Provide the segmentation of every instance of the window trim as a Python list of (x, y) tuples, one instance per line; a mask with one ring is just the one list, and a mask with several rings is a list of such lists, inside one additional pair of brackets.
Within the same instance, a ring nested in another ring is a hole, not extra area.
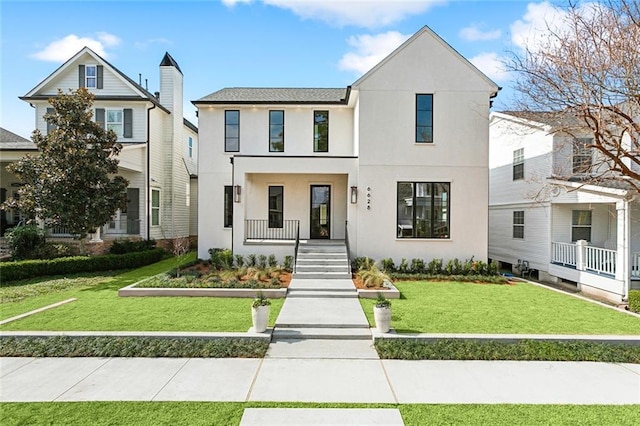
[[(224, 144), (225, 152), (240, 152), (240, 110), (225, 110), (224, 113)], [(237, 137), (227, 137), (227, 126), (237, 126)], [(228, 119), (227, 114), (232, 112), (237, 113), (237, 124), (227, 124)], [(230, 139), (234, 139), (237, 140), (237, 149), (233, 150), (229, 149), (227, 141)]]
[[(434, 125), (433, 121), (434, 101), (434, 93), (419, 93), (415, 95), (415, 112), (414, 143), (419, 144), (434, 144)], [(431, 125), (429, 126), (424, 126), (419, 124), (418, 120), (418, 116), (420, 111), (430, 111)], [(418, 140), (418, 128), (420, 127), (431, 128), (431, 141)], [(431, 101), (431, 110), (418, 110), (419, 101), (419, 97), (422, 96), (430, 97)]]
[[(589, 238), (585, 240), (590, 243), (592, 238), (593, 215), (593, 211), (586, 209), (571, 209), (571, 241), (574, 243), (579, 240), (574, 239), (574, 231), (576, 228), (581, 229), (589, 229)], [(585, 225), (575, 224), (574, 221), (574, 212), (589, 212), (589, 224)]]
[[(268, 185), (268, 229), (282, 229), (284, 224), (284, 185)], [(279, 210), (277, 206), (273, 210), (271, 206), (272, 197), (279, 195), (277, 194), (272, 195), (272, 189), (280, 189), (280, 194), (283, 199)], [(279, 215), (279, 220), (272, 219), (272, 213)]]
[[(89, 88), (94, 89), (98, 88), (98, 65), (96, 64), (86, 64), (85, 67), (85, 88)], [(89, 69), (93, 69), (94, 71), (94, 75), (90, 76), (89, 73)], [(89, 85), (89, 81), (93, 81), (93, 85)]]
[(520, 148), (513, 151), (512, 181), (520, 180), (524, 180), (524, 164), (525, 160), (524, 155), (524, 148)]
[[(517, 210), (513, 211), (512, 218), (512, 238), (514, 239), (523, 240), (525, 235), (525, 214), (524, 210)], [(520, 230), (519, 231), (519, 235), (517, 235), (516, 229)]]
[[(329, 132), (330, 114), (329, 110), (313, 110), (313, 139), (314, 137), (313, 145), (313, 149), (315, 153), (322, 153), (329, 152)], [(326, 131), (326, 150), (321, 150), (318, 148), (319, 142), (318, 134), (316, 132), (316, 127), (321, 125), (316, 123), (316, 118), (318, 113), (326, 113), (326, 123), (320, 124), (322, 125), (326, 125), (327, 130)]]
[[(445, 181), (396, 181), (396, 239), (423, 240), (451, 240), (451, 189), (452, 183)], [(428, 184), (430, 188), (431, 223), (430, 224), (431, 236), (422, 237), (417, 236), (416, 211), (413, 207), (417, 205), (416, 198), (416, 192), (417, 184)], [(412, 184), (413, 188), (412, 195), (412, 221), (411, 236), (397, 235), (400, 228), (398, 206), (398, 192), (400, 184)], [(436, 223), (435, 206), (434, 200), (435, 198), (435, 185), (447, 185), (446, 210), (447, 220), (446, 218), (447, 233), (443, 236), (435, 236), (433, 231)]]
[(223, 227), (229, 229), (233, 227), (233, 209), (234, 205), (233, 198), (233, 186), (229, 185), (225, 185), (223, 194)]
[[(285, 148), (285, 110), (269, 110), (269, 152), (275, 152), (280, 153), (284, 152)], [(280, 125), (282, 134), (282, 150), (277, 150), (273, 149), (273, 145), (274, 141), (272, 141), (272, 128)], [(272, 124), (272, 113), (282, 113), (282, 124)]]
[[(150, 205), (150, 226), (161, 226), (161, 192), (159, 188), (151, 188)], [(154, 223), (154, 211), (157, 211), (157, 223)], [(154, 194), (157, 194), (157, 206), (154, 205)]]
[[(124, 130), (125, 124), (124, 113), (124, 109), (120, 108), (105, 108), (105, 130), (110, 130), (108, 125), (112, 124), (119, 125), (121, 130), (119, 133), (114, 131), (119, 139), (124, 137)], [(118, 123), (109, 123), (109, 112), (120, 112), (121, 121)]]

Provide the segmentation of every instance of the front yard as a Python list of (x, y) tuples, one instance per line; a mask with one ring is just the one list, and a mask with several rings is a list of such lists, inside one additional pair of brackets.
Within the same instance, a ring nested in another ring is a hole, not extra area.
[[(401, 291), (401, 298), (392, 302), (392, 327), (399, 333), (442, 333), (517, 334), (574, 334), (597, 335), (602, 334), (625, 335), (640, 335), (640, 319), (620, 312), (526, 283), (506, 285), (447, 282), (397, 282), (393, 284)], [(375, 326), (372, 310), (374, 300), (360, 300), (371, 326)]]

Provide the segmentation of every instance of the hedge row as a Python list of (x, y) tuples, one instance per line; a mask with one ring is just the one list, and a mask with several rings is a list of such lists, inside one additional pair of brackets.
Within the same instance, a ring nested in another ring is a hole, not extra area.
[(396, 272), (388, 274), (391, 279), (395, 281), (444, 281), (467, 282), (492, 283), (493, 284), (507, 284), (509, 283), (508, 279), (502, 276), (490, 275), (434, 275), (428, 274), (400, 273)]
[(375, 347), (381, 359), (424, 360), (515, 360), (566, 361), (583, 361), (621, 363), (633, 363), (640, 364), (640, 345), (609, 344), (583, 341), (563, 342), (525, 340), (515, 343), (509, 343), (494, 341), (480, 341), (460, 339), (440, 339), (433, 342), (429, 342), (405, 339), (376, 339)]
[(7, 357), (155, 357), (182, 358), (263, 358), (269, 346), (269, 341), (237, 338), (207, 339), (191, 337), (181, 338), (141, 337), (127, 336), (86, 336), (80, 337), (57, 336), (53, 337), (0, 337), (0, 356)]
[(153, 250), (116, 255), (112, 254), (100, 256), (78, 256), (44, 260), (30, 260), (0, 263), (0, 277), (4, 283), (11, 281), (26, 279), (42, 276), (50, 276), (99, 271), (135, 268), (157, 262), (163, 257), (164, 249), (158, 248)]
[(630, 290), (629, 293), (629, 310), (633, 312), (638, 313), (640, 314), (640, 290)]

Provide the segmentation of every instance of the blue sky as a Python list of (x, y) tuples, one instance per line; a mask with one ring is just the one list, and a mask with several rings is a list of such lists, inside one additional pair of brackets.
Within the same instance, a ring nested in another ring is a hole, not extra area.
[(28, 138), (34, 126), (34, 110), (18, 97), (24, 95), (82, 47), (88, 45), (121, 71), (137, 81), (140, 72), (151, 93), (159, 88), (159, 64), (166, 50), (174, 57), (184, 74), (185, 117), (196, 123), (195, 107), (189, 102), (225, 87), (346, 87), (404, 40), (426, 24), (465, 57), (470, 60), (503, 88), (494, 105), (496, 110), (507, 108), (511, 97), (510, 76), (501, 69), (500, 60), (508, 51), (522, 48), (523, 38), (544, 27), (542, 19), (556, 19), (562, 12), (545, 2), (513, 0), (507, 1), (484, 0), (336, 1), (273, 0), (129, 1), (0, 1), (0, 91), (1, 97), (0, 126)]

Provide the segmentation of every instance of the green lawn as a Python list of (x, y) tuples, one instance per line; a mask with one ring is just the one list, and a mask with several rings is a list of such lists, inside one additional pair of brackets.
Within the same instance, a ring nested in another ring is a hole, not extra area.
[(330, 408), (399, 408), (406, 425), (449, 425), (453, 424), (476, 425), (599, 425), (636, 425), (640, 419), (640, 406), (572, 405), (509, 405), (501, 404), (489, 405), (467, 404), (411, 404), (403, 405), (381, 404), (316, 404), (294, 403), (240, 403), (218, 402), (81, 402), (77, 403), (5, 403), (0, 405), (2, 424), (7, 426), (20, 425), (155, 425), (239, 425), (245, 408), (253, 407)]
[[(399, 282), (394, 284), (401, 291), (401, 299), (392, 301), (392, 328), (401, 333), (463, 333), (534, 334), (622, 334), (635, 335), (640, 334), (640, 318), (635, 317), (530, 284), (501, 285), (449, 282)], [(374, 324), (372, 309), (375, 300), (360, 299), (371, 326)]]
[[(145, 298), (131, 297), (122, 298), (117, 296), (118, 289), (144, 278), (176, 267), (176, 259), (172, 258), (144, 267), (115, 275), (107, 273), (101, 278), (95, 275), (70, 278), (63, 286), (55, 286), (44, 280), (20, 286), (2, 288), (1, 318), (4, 319), (66, 299), (76, 297), (77, 301), (1, 326), (1, 330), (116, 331), (233, 331), (246, 332), (251, 326), (251, 299), (229, 298), (149, 297)], [(33, 294), (46, 293), (41, 295), (30, 296), (18, 301), (11, 301), (22, 286), (22, 291), (28, 293), (30, 288), (44, 287), (50, 289), (33, 290)], [(270, 321), (273, 325), (283, 303), (283, 299), (272, 300)], [(193, 260), (194, 253), (183, 262)]]

